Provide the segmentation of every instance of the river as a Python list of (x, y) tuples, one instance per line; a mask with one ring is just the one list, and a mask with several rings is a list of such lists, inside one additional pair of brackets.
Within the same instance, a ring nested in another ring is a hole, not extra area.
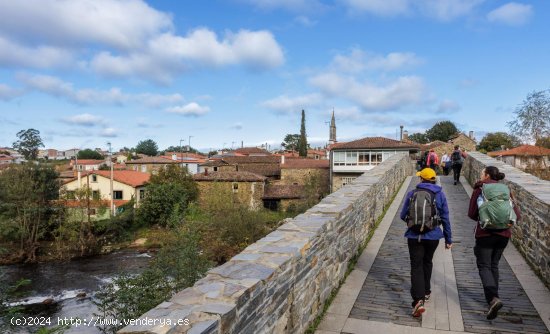
[[(141, 254), (134, 250), (124, 250), (113, 253), (65, 262), (55, 262), (31, 264), (23, 264), (0, 266), (0, 271), (4, 274), (3, 278), (12, 283), (20, 279), (31, 279), (31, 284), (26, 289), (28, 293), (15, 303), (25, 306), (25, 316), (40, 316), (51, 320), (52, 325), (57, 324), (58, 318), (72, 318), (90, 319), (96, 310), (95, 306), (92, 301), (95, 292), (103, 285), (111, 281), (114, 276), (121, 273), (139, 273), (147, 267), (152, 255), (146, 253)], [(64, 333), (86, 333), (95, 334), (100, 333), (98, 329), (91, 326), (77, 328), (73, 327)], [(47, 306), (41, 303), (48, 299), (53, 299), (53, 303)], [(22, 327), (15, 333), (24, 333), (29, 331)], [(76, 297), (81, 292), (86, 293), (86, 297)]]

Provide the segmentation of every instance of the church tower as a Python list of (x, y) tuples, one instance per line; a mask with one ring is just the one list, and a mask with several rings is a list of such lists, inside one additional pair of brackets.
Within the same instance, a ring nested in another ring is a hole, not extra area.
[(331, 145), (336, 143), (337, 142), (336, 137), (336, 130), (335, 119), (334, 110), (333, 108), (332, 119), (331, 117), (330, 127), (329, 144)]

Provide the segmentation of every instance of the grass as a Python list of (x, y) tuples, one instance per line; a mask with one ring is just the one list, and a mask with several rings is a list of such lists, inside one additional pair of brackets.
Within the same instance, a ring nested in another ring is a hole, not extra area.
[(373, 227), (369, 231), (367, 237), (354, 256), (350, 260), (346, 272), (344, 276), (340, 281), (338, 286), (332, 290), (330, 295), (324, 303), (322, 312), (314, 319), (312, 323), (305, 332), (305, 334), (313, 334), (316, 330), (326, 313), (329, 307), (336, 296), (349, 275), (354, 269), (360, 256), (363, 252), (366, 247), (374, 234), (375, 231), (386, 214), (388, 209), (392, 204), (404, 183), (406, 178), (401, 184), (388, 203), (384, 208), (383, 212), (378, 218)]

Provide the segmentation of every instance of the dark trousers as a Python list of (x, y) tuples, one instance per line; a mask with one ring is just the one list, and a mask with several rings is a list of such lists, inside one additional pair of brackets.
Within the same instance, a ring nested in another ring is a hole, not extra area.
[(420, 300), (424, 300), (425, 295), (431, 293), (431, 287), (430, 283), (433, 265), (432, 259), (439, 242), (439, 240), (421, 240), (408, 238), (408, 245), (411, 267), (411, 296), (413, 300), (413, 306)]
[(476, 257), (476, 261), (483, 287), (486, 301), (490, 303), (494, 297), (499, 298), (498, 292), (499, 278), (499, 270), (498, 265), (503, 252), (509, 241), (509, 238), (498, 235), (492, 235), (488, 237), (483, 237), (476, 239), (476, 243), (474, 249), (474, 253)]
[(462, 167), (462, 164), (456, 164), (452, 165), (454, 181), (458, 183), (459, 181), (461, 171)]

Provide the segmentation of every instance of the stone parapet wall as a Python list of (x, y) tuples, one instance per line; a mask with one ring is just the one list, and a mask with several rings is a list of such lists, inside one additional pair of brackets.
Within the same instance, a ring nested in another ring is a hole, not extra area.
[(550, 287), (550, 181), (545, 181), (479, 152), (470, 152), (463, 167), (464, 175), (472, 186), (479, 180), (481, 171), (487, 166), (495, 166), (506, 175), (504, 181), (510, 187), (522, 213), (522, 219), (513, 229), (513, 241), (527, 261), (543, 280), (546, 285)]
[(304, 213), (288, 221), (270, 234), (253, 244), (224, 264), (209, 271), (205, 277), (145, 314), (137, 321), (143, 324), (125, 327), (118, 333), (303, 333), (317, 316), (321, 314), (326, 300), (344, 277), (350, 260), (355, 256), (405, 178), (413, 173), (413, 168), (408, 155), (394, 155), (372, 170), (355, 180), (353, 184), (348, 185), (324, 198), (321, 202)]

